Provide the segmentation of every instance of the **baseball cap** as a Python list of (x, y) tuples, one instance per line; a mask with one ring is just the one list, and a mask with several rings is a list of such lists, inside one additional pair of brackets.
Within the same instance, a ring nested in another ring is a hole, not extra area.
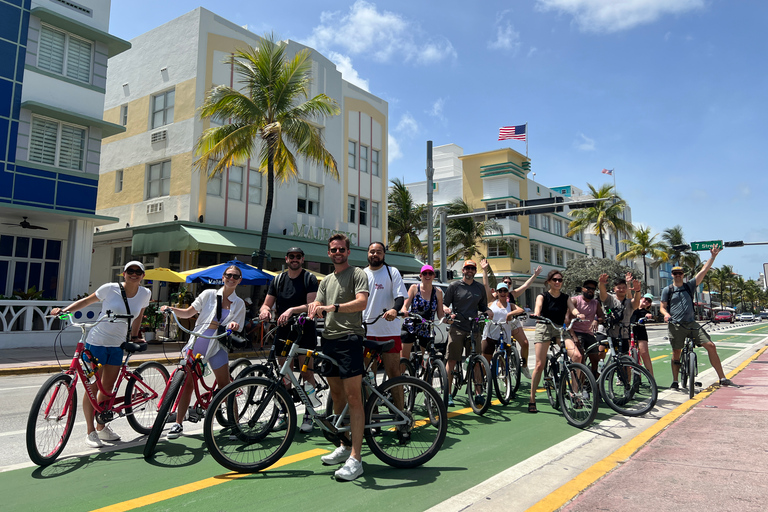
[(426, 271), (430, 271), (434, 272), (434, 268), (430, 265), (426, 264), (428, 265), (425, 265), (421, 268), (420, 273), (422, 273)]
[(647, 293), (643, 295), (643, 298), (646, 298), (652, 301), (653, 301), (654, 298), (653, 294), (649, 293)]
[(673, 268), (672, 266), (671, 272), (675, 272), (678, 271), (683, 272), (684, 270), (682, 266), (674, 266)]
[(286, 256), (287, 254), (296, 253), (300, 253), (303, 257), (304, 253), (304, 251), (299, 247), (295, 246), (290, 248), (286, 251)]
[(474, 261), (470, 260), (465, 260), (465, 261), (462, 268), (469, 266), (472, 266), (477, 267), (476, 263)]
[(125, 264), (124, 268), (124, 272), (130, 268), (130, 267), (135, 266), (139, 267), (144, 273), (145, 269), (144, 264), (139, 261), (134, 260)]
[(497, 291), (501, 289), (505, 289), (509, 290), (509, 288), (507, 284), (502, 282), (498, 284), (496, 288)]

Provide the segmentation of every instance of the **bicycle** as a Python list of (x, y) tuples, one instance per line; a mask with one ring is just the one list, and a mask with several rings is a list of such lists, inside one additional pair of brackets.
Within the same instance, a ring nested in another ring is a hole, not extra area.
[[(281, 382), (261, 377), (248, 377), (229, 384), (214, 397), (210, 407), (226, 409), (226, 415), (231, 421), (221, 428), (214, 428), (213, 417), (207, 416), (203, 425), (206, 444), (214, 459), (225, 468), (238, 472), (255, 472), (273, 465), (289, 448), (296, 432), (297, 414), (293, 401)], [(384, 463), (400, 468), (412, 468), (426, 463), (440, 450), (447, 431), (447, 411), (440, 397), (427, 383), (409, 376), (397, 376), (378, 386), (373, 385), (365, 373), (361, 382), (364, 396), (368, 396), (364, 406), (365, 416), (365, 439), (372, 453)], [(291, 382), (305, 408), (305, 415), (309, 415), (317, 426), (338, 442), (351, 431), (345, 420), (348, 415), (348, 403), (340, 414), (318, 414), (305, 390), (301, 387), (292, 370), (294, 357), (302, 354), (314, 360), (315, 372), (326, 373), (336, 361), (316, 350), (302, 349), (293, 342), (279, 374)], [(365, 340), (365, 347), (380, 353), (393, 348), (394, 341), (378, 342)], [(274, 416), (281, 410), (286, 410), (287, 428), (273, 433)], [(393, 396), (399, 393), (407, 397), (403, 410), (395, 407)], [(380, 434), (374, 437), (372, 428), (380, 428)], [(303, 322), (306, 317), (303, 313), (296, 322)]]
[(490, 365), (492, 379), (497, 397), (503, 405), (508, 405), (515, 396), (520, 384), (520, 379), (522, 366), (522, 362), (520, 354), (517, 348), (517, 343), (514, 337), (510, 335), (509, 339), (506, 339), (504, 330), (502, 326), (508, 324), (508, 322), (498, 322), (488, 319), (488, 323), (499, 326), (499, 337), (495, 340), (496, 348), (491, 358)]
[[(483, 313), (477, 317), (469, 319), (471, 327), (471, 340), (469, 357), (465, 361), (458, 361), (454, 367), (451, 376), (452, 382), (451, 397), (456, 398), (460, 388), (466, 384), (467, 395), (473, 412), (481, 416), (489, 409), (492, 391), (491, 370), (488, 361), (476, 352), (476, 338), (474, 334), (479, 322), (488, 319), (487, 315)], [(463, 366), (466, 366), (466, 374)], [(477, 398), (483, 396), (482, 400)], [(475, 392), (480, 389), (480, 393)], [(471, 374), (474, 378), (470, 379)]]
[[(165, 426), (171, 419), (176, 417), (178, 403), (181, 396), (181, 392), (190, 377), (192, 380), (195, 400), (189, 409), (187, 420), (195, 424), (207, 415), (205, 411), (209, 410), (211, 401), (217, 389), (216, 380), (209, 386), (204, 379), (208, 365), (203, 361), (202, 354), (193, 354), (191, 347), (186, 352), (168, 380), (159, 402), (159, 406), (156, 417), (147, 438), (143, 451), (144, 458), (149, 461), (154, 455), (156, 446), (161, 436)], [(177, 316), (171, 309), (166, 309), (165, 313), (167, 322), (172, 316), (178, 328), (192, 336), (214, 340), (218, 340), (232, 334), (231, 330), (212, 336), (207, 336), (188, 330), (181, 325)], [(230, 376), (246, 363), (250, 367), (250, 361), (246, 358), (240, 358), (229, 365)], [(222, 411), (217, 410), (215, 415), (220, 423), (227, 423)]]
[[(443, 399), (446, 406), (448, 402), (448, 377), (444, 359), (444, 353), (438, 348), (435, 336), (434, 321), (427, 320), (418, 314), (412, 312), (407, 314), (408, 318), (415, 320), (426, 326), (429, 331), (433, 334), (429, 339), (428, 343), (423, 352), (418, 350), (412, 350), (409, 362), (410, 369), (412, 367), (411, 375), (427, 382), (434, 388)], [(401, 367), (402, 367), (404, 359), (401, 359)]]
[[(164, 366), (156, 362), (145, 362), (135, 370), (129, 370), (128, 362), (134, 353), (146, 351), (147, 343), (130, 342), (130, 321), (133, 315), (117, 314), (107, 311), (106, 315), (91, 323), (74, 323), (72, 314), (59, 315), (58, 319), (71, 321), (71, 326), (81, 328), (81, 337), (76, 346), (69, 368), (61, 373), (50, 377), (39, 390), (32, 404), (26, 427), (26, 447), (30, 459), (39, 466), (47, 466), (53, 463), (64, 449), (72, 432), (77, 410), (77, 383), (82, 380), (86, 395), (93, 408), (95, 420), (100, 424), (105, 424), (124, 415), (133, 429), (140, 434), (148, 434), (155, 421), (159, 391), (167, 382), (169, 375)], [(84, 346), (88, 330), (103, 321), (121, 321), (127, 323), (126, 340), (121, 346), (124, 352), (123, 362), (111, 392), (104, 389), (98, 374), (101, 365)], [(91, 386), (94, 382), (106, 399), (99, 403)], [(124, 380), (126, 384), (124, 396), (120, 398), (116, 395)]]
[[(695, 343), (693, 339), (690, 335), (686, 335), (680, 358), (680, 381), (684, 387), (687, 387), (689, 392), (689, 398), (693, 398), (696, 393), (695, 388), (703, 385), (695, 379), (698, 374), (698, 356), (695, 350)], [(705, 326), (712, 322), (707, 322), (702, 325), (695, 324), (699, 330), (703, 330)], [(670, 320), (670, 322), (680, 327), (683, 327), (681, 323)]]
[(565, 333), (570, 330), (575, 322), (580, 321), (576, 318), (572, 319), (568, 327), (555, 325), (549, 318), (530, 314), (529, 318), (549, 324), (559, 330), (560, 344), (550, 344), (544, 371), (544, 386), (550, 403), (554, 409), (561, 411), (568, 423), (579, 428), (584, 428), (592, 423), (596, 416), (598, 408), (597, 385), (591, 371), (583, 363), (576, 363), (570, 360), (565, 344)]

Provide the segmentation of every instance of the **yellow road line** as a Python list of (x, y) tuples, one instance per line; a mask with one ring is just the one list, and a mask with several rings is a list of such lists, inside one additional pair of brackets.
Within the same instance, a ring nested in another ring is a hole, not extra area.
[[(691, 399), (681, 404), (659, 420), (653, 425), (605, 458), (599, 461), (531, 507), (525, 512), (540, 512), (556, 510), (568, 503), (580, 493), (612, 470), (635, 453), (670, 424), (681, 416), (699, 402), (713, 393), (714, 389), (710, 391), (703, 391)], [(761, 355), (768, 347), (764, 347), (727, 375), (728, 379), (735, 376), (751, 362)]]
[[(203, 489), (211, 487), (237, 479), (251, 475), (253, 473), (237, 473), (231, 472), (162, 491), (112, 505), (98, 509), (92, 512), (113, 512), (126, 511), (156, 503)], [(283, 458), (266, 470), (267, 471), (330, 452), (324, 449), (314, 449), (302, 453)]]

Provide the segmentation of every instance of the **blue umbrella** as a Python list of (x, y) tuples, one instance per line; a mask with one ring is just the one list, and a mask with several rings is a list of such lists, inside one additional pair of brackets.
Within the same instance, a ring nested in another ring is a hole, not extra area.
[(193, 272), (188, 275), (186, 279), (186, 283), (201, 283), (213, 285), (223, 285), (222, 275), (229, 266), (235, 266), (239, 268), (242, 274), (243, 278), (240, 284), (245, 285), (261, 285), (268, 284), (273, 280), (273, 276), (266, 273), (251, 265), (236, 260), (201, 269)]

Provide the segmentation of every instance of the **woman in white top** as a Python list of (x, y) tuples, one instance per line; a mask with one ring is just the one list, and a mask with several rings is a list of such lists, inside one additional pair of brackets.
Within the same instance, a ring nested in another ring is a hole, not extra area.
[[(131, 261), (124, 266), (123, 283), (108, 283), (101, 286), (94, 293), (63, 308), (53, 308), (50, 314), (55, 316), (76, 311), (98, 301), (102, 301), (101, 318), (108, 311), (118, 314), (127, 314), (126, 302), (133, 317), (131, 325), (131, 340), (135, 342), (144, 342), (140, 334), (140, 328), (143, 317), (144, 310), (149, 303), (151, 294), (150, 290), (140, 285), (144, 277), (145, 266), (139, 261)], [(91, 329), (86, 340), (85, 349), (102, 365), (96, 376), (101, 379), (102, 388), (111, 392), (122, 365), (123, 353), (121, 346), (126, 339), (127, 326), (122, 322), (101, 322)], [(86, 444), (95, 448), (104, 446), (102, 441), (117, 441), (121, 437), (113, 431), (109, 425), (94, 425), (94, 411), (88, 396), (83, 397), (83, 407), (87, 431)], [(100, 403), (107, 398), (100, 391), (95, 381), (90, 387)]]
[[(235, 294), (235, 290), (242, 277), (241, 269), (232, 264), (223, 273), (224, 286), (217, 290), (212, 289), (206, 290), (199, 295), (190, 307), (184, 309), (167, 306), (161, 307), (162, 312), (169, 308), (180, 318), (190, 318), (196, 314), (199, 315), (193, 332), (209, 336), (215, 335), (220, 324), (233, 331), (239, 331), (245, 320), (245, 302)], [(190, 347), (193, 355), (202, 354), (206, 363), (210, 365), (220, 389), (230, 383), (227, 351), (221, 347), (218, 341), (193, 336), (182, 350), (184, 355)], [(182, 423), (190, 402), (194, 387), (193, 379), (187, 379), (178, 402), (176, 421), (167, 435), (168, 440), (178, 438), (183, 431)], [(218, 311), (218, 301), (221, 296), (221, 317), (217, 319)]]
[[(502, 282), (497, 285), (496, 292), (496, 300), (488, 305), (493, 313), (493, 322), (510, 322), (517, 316), (525, 314), (525, 310), (512, 302), (508, 302), (509, 292), (508, 284)], [(482, 352), (485, 358), (490, 362), (491, 358), (496, 347), (496, 343), (499, 338), (500, 330), (504, 331), (503, 337), (509, 341), (511, 333), (511, 324), (496, 325), (489, 322), (485, 324), (482, 342)]]

